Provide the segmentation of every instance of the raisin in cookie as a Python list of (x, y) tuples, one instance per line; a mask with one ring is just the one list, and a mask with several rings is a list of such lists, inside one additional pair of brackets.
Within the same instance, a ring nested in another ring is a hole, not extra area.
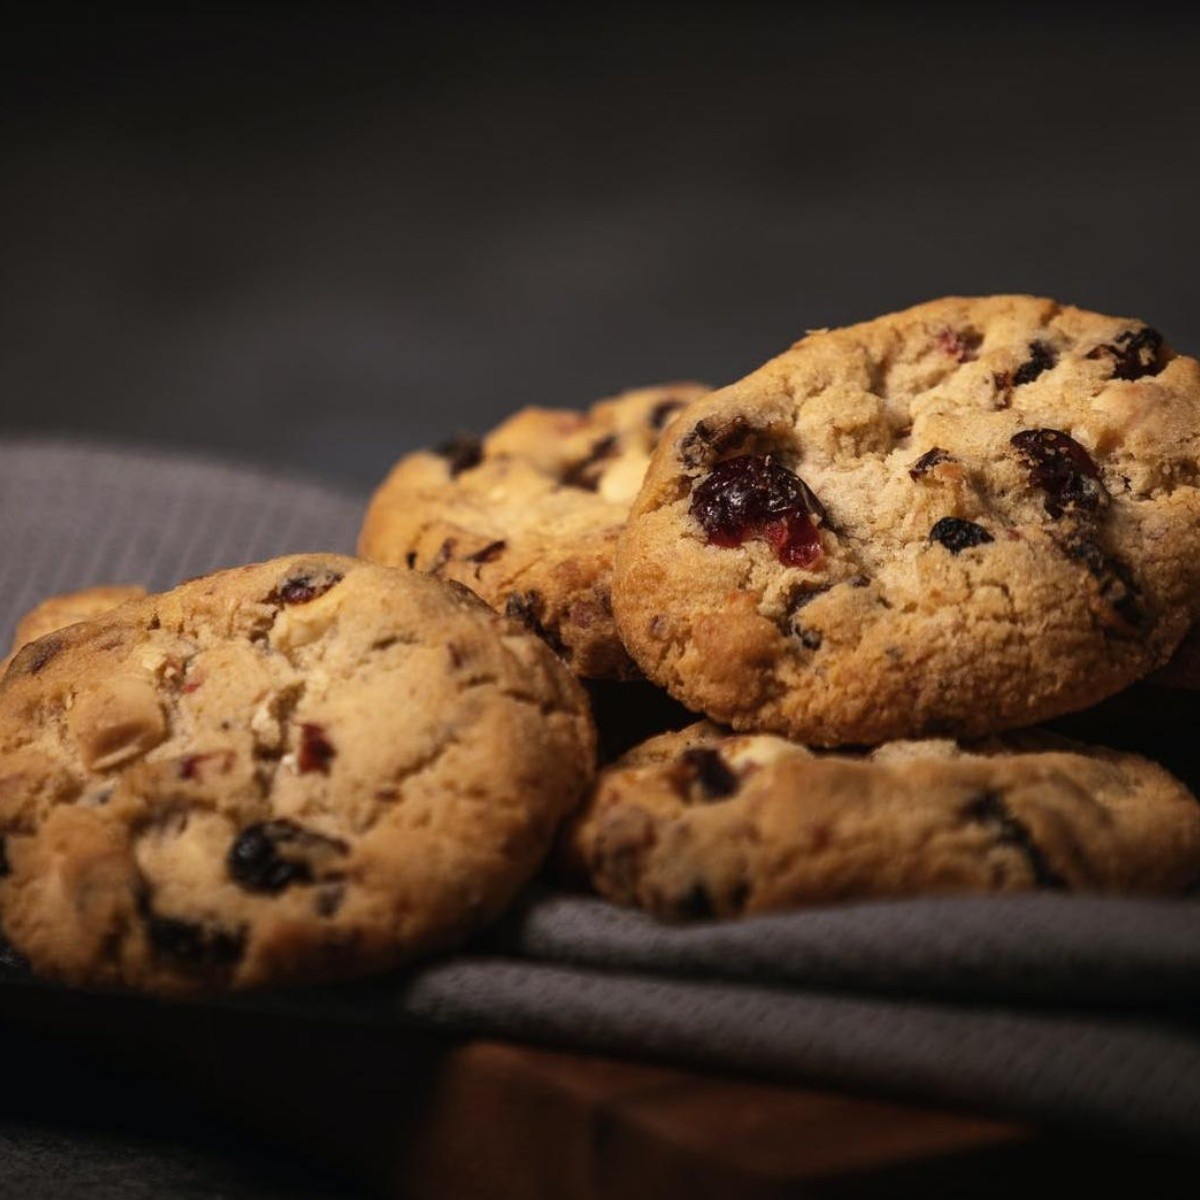
[(690, 402), (707, 391), (698, 384), (682, 383), (632, 391), (594, 405), (589, 412), (528, 408), (511, 417), (480, 442), (460, 440), (434, 452), (418, 452), (401, 460), (374, 496), (359, 541), (363, 556), (390, 565), (405, 565), (468, 586), (494, 608), (524, 622), (562, 654), (577, 676), (596, 678), (629, 678), (638, 675), (615, 632), (610, 601), (612, 563), (616, 540), (663, 428)]
[(37, 640), (20, 651), (0, 686), (0, 831), (3, 835), (0, 923), (6, 935), (40, 972), (74, 983), (129, 986), (162, 992), (213, 991), (376, 972), (454, 942), (497, 914), (539, 865), (560, 820), (575, 803), (591, 774), (595, 739), (583, 691), (545, 644), (459, 587), (330, 554), (285, 558), (204, 577)]
[(772, 735), (732, 735), (706, 722), (651, 740), (602, 773), (591, 800), (572, 822), (560, 847), (564, 858), (607, 898), (666, 917), (730, 917), (814, 903), (939, 893), (1021, 890), (1035, 888), (1154, 894), (1183, 892), (1200, 876), (1200, 806), (1186, 788), (1160, 767), (1135, 755), (1111, 752), (1043, 734), (962, 749), (952, 741), (892, 742), (864, 755), (820, 754)]
[[(49, 633), (78, 622), (92, 619), (110, 611), (129, 600), (140, 599), (146, 595), (146, 589), (137, 585), (98, 585), (83, 590), (48, 597), (20, 618), (15, 629), (12, 645), (13, 654), (25, 645)], [(11, 658), (0, 661), (0, 674), (7, 666)]]
[(933, 735), (978, 736), (1086, 707), (1165, 663), (1192, 623), (1200, 596), (1200, 363), (1172, 353), (1152, 328), (1029, 297), (941, 300), (852, 327), (814, 333), (745, 379), (698, 402), (673, 424), (658, 447), (618, 549), (613, 604), (624, 643), (645, 674), (690, 707), (740, 729), (779, 732), (814, 745), (871, 744), (892, 738)]

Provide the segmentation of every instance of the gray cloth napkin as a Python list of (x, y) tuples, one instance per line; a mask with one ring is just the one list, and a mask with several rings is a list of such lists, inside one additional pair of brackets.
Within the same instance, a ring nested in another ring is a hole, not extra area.
[[(823, 1083), (1188, 1146), (1200, 1140), (1200, 903), (1038, 895), (996, 898), (946, 898), (836, 906), (738, 921), (670, 927), (599, 901), (536, 888), (471, 953), (363, 984), (248, 997), (231, 1003), (258, 1010), (304, 1012), (315, 1020), (413, 1024), (748, 1072), (772, 1078)], [(363, 499), (261, 473), (168, 455), (34, 442), (0, 442), (0, 635), (6, 636), (17, 616), (45, 594), (98, 582), (143, 582), (159, 587), (210, 569), (297, 550), (352, 548)], [(0, 972), (0, 986), (33, 986), (17, 966)]]

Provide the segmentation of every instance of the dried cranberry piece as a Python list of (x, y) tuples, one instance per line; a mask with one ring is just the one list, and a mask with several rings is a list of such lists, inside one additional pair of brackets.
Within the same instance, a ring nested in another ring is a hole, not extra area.
[(289, 576), (280, 582), (267, 597), (267, 602), (285, 605), (296, 605), (308, 603), (328, 591), (344, 578), (341, 573), (325, 569), (315, 571), (303, 572)]
[(974, 361), (979, 347), (982, 343), (982, 335), (974, 329), (956, 330), (947, 328), (938, 333), (937, 342), (941, 350), (961, 363)]
[(614, 434), (604, 437), (593, 444), (586, 458), (567, 469), (562, 476), (562, 481), (565, 485), (592, 491), (598, 490), (603, 463), (615, 453), (618, 447), (618, 437)]
[(1125, 380), (1135, 380), (1146, 375), (1155, 374), (1164, 367), (1164, 338), (1158, 331), (1148, 326), (1136, 331), (1128, 329), (1116, 337), (1112, 344), (1098, 346), (1088, 353), (1087, 358), (1094, 360), (1109, 356), (1113, 362), (1113, 377)]
[(197, 968), (233, 965), (241, 957), (244, 946), (244, 932), (235, 933), (219, 928), (158, 915), (143, 904), (148, 938), (156, 952), (182, 966)]
[(754, 537), (761, 537), (771, 545), (780, 561), (789, 566), (809, 567), (818, 561), (822, 553), (817, 524), (825, 519), (823, 507), (802, 479), (768, 456), (743, 455), (718, 463), (692, 493), (691, 511), (713, 545), (733, 548)]
[(1095, 511), (1108, 501), (1108, 494), (1100, 477), (1099, 469), (1084, 447), (1064, 432), (1052, 429), (1023, 430), (1011, 438), (1011, 445), (1016, 449), (1028, 468), (1033, 483), (1045, 491), (1045, 507), (1051, 517), (1058, 519), (1069, 509)]
[(934, 447), (917, 459), (909, 469), (910, 478), (918, 480), (935, 467), (941, 464), (957, 461), (954, 456), (947, 451), (939, 447)]
[(336, 750), (327, 737), (324, 727), (315, 723), (303, 723), (300, 727), (301, 734), (297, 762), (299, 772), (306, 773), (315, 771), (325, 774), (329, 773), (330, 763), (336, 756)]
[(1093, 538), (1080, 534), (1063, 540), (1060, 544), (1068, 555), (1082, 563), (1099, 586), (1099, 597), (1103, 606), (1098, 614), (1105, 625), (1113, 632), (1127, 632), (1140, 626), (1145, 618), (1141, 605), (1141, 594), (1128, 567), (1105, 552)]
[(670, 398), (661, 401), (654, 406), (649, 415), (648, 421), (651, 428), (657, 432), (661, 432), (680, 410), (684, 407), (686, 402), (680, 399)]
[(993, 542), (994, 538), (987, 530), (972, 522), (954, 517), (945, 517), (936, 522), (930, 531), (929, 540), (943, 546), (953, 554), (957, 555), (966, 549)]
[(483, 457), (483, 447), (480, 439), (470, 435), (460, 435), (435, 447), (434, 453), (447, 460), (449, 472), (452, 478), (467, 470), (479, 465)]
[(466, 561), (483, 564), (493, 561), (506, 549), (507, 543), (503, 540), (496, 540), (487, 544), (477, 551), (467, 556)]
[(692, 430), (681, 438), (678, 445), (679, 456), (684, 465), (691, 467), (699, 466), (745, 442), (754, 430), (745, 418), (737, 416), (717, 429), (705, 420), (698, 421)]
[(727, 798), (738, 790), (738, 778), (716, 749), (700, 747), (684, 751), (681, 757), (686, 779), (698, 783), (705, 798), (711, 800)]
[(343, 841), (314, 833), (287, 819), (278, 819), (248, 826), (235, 839), (227, 855), (227, 868), (234, 881), (248, 891), (276, 893), (296, 883), (312, 883), (320, 864), (343, 854), (349, 849)]
[(983, 826), (991, 832), (997, 845), (1012, 846), (1022, 853), (1038, 886), (1053, 889), (1060, 889), (1066, 887), (1066, 880), (1051, 868), (1027, 827), (1011, 811), (1001, 794), (993, 791), (985, 791), (966, 803), (961, 812), (964, 819)]
[(673, 907), (676, 916), (681, 918), (704, 919), (716, 918), (716, 911), (712, 897), (702, 882), (697, 881), (688, 891), (678, 898)]
[(1029, 359), (1015, 370), (1012, 375), (1012, 385), (1018, 386), (1030, 383), (1047, 370), (1055, 366), (1058, 357), (1049, 345), (1041, 341), (1035, 341), (1029, 344)]
[(505, 603), (505, 615), (521, 623), (530, 631), (547, 643), (559, 656), (570, 657), (570, 650), (563, 642), (557, 631), (546, 626), (544, 622), (545, 614), (545, 599), (535, 588), (525, 592), (515, 592), (510, 594)]

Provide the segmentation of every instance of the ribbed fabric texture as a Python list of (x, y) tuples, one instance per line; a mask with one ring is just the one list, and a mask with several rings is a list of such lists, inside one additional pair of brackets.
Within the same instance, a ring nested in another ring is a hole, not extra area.
[[(778, 1079), (827, 1083), (1060, 1124), (1181, 1142), (1200, 1138), (1200, 903), (1041, 895), (923, 900), (838, 906), (732, 922), (670, 927), (600, 901), (536, 889), (472, 951), (402, 975), (350, 986), (248, 997), (231, 1003), (261, 1011), (304, 1011), (318, 1020), (413, 1024), (743, 1071)], [(0, 443), (0, 634), (6, 637), (17, 616), (46, 594), (99, 582), (141, 582), (160, 587), (211, 569), (292, 551), (352, 549), (363, 499), (256, 471), (162, 455), (33, 442)], [(0, 967), (4, 986), (34, 986), (17, 965)]]

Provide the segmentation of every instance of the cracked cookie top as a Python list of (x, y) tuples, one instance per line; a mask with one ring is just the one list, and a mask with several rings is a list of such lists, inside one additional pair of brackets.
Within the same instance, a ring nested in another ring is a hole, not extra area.
[(695, 383), (676, 383), (626, 392), (583, 411), (529, 408), (516, 413), (481, 441), (460, 438), (435, 451), (420, 451), (401, 460), (374, 496), (360, 537), (359, 550), (367, 558), (393, 565), (405, 565), (468, 586), (494, 608), (520, 620), (550, 643), (578, 676), (592, 678), (629, 678), (638, 675), (617, 635), (611, 611), (611, 572), (616, 540), (644, 476), (651, 453), (666, 426), (707, 389)]
[(1112, 893), (1167, 894), (1183, 892), (1200, 879), (1200, 806), (1188, 790), (1156, 763), (1046, 735), (1017, 736), (964, 747), (946, 740), (891, 742), (863, 754), (820, 753), (771, 735), (735, 735), (703, 722), (647, 742), (601, 773), (591, 798), (567, 827), (559, 852), (572, 874), (586, 878), (605, 897), (667, 918), (732, 917), (815, 903), (940, 893), (1050, 889)]
[(1165, 663), (1200, 607), (1200, 363), (1173, 353), (1158, 333), (1138, 321), (1102, 316), (1030, 296), (940, 300), (853, 327), (813, 333), (743, 380), (695, 403), (668, 431), (656, 452), (618, 548), (613, 604), (624, 643), (645, 674), (690, 707), (741, 729), (773, 731), (823, 746), (930, 735), (980, 736), (1091, 705)]
[(576, 802), (593, 769), (594, 735), (583, 690), (542, 642), (453, 585), (339, 556), (310, 554), (219, 572), (43, 637), (19, 651), (0, 685), (0, 918), (6, 936), (41, 971), (74, 983), (130, 986), (163, 992), (212, 991), (379, 971), (455, 942), (497, 914), (540, 864), (559, 821)]

